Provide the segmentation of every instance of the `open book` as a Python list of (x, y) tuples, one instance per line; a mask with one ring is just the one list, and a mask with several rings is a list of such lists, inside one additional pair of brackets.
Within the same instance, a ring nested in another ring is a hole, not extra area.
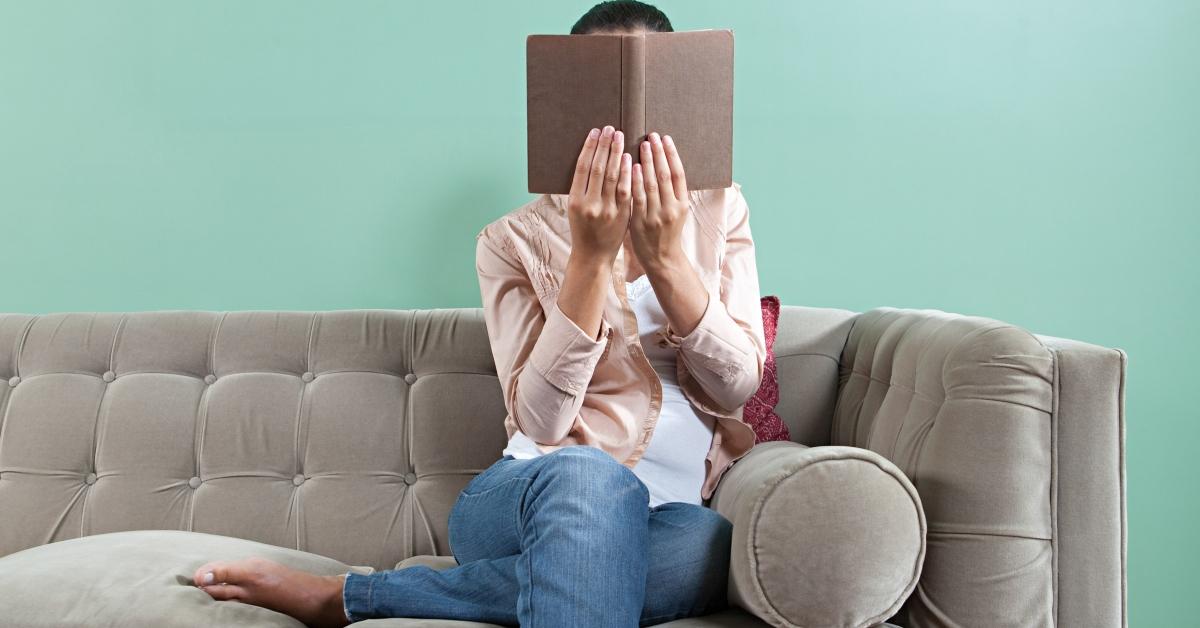
[(530, 193), (568, 194), (576, 163), (588, 130), (610, 124), (625, 133), (625, 150), (638, 163), (640, 142), (652, 131), (671, 135), (681, 156), (689, 190), (730, 187), (732, 179), (733, 32), (727, 28), (673, 32), (650, 32), (639, 34), (528, 35), (526, 44), (527, 78), (528, 184)]

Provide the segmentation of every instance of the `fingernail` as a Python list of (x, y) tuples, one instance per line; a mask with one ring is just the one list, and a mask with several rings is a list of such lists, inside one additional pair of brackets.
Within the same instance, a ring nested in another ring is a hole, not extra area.
[(204, 585), (209, 585), (213, 583), (214, 579), (214, 575), (212, 572), (208, 572), (202, 577), (202, 581)]
[(612, 132), (614, 128), (610, 125), (606, 125), (603, 130), (604, 134), (608, 134)]
[(648, 141), (643, 141), (641, 145), (642, 150), (649, 150), (650, 148), (650, 142)]
[(660, 142), (660, 138), (657, 132), (652, 132), (650, 138), (656, 143)]
[(623, 133), (620, 131), (616, 131), (614, 135), (614, 139), (617, 141), (622, 141), (623, 139)]
[(599, 134), (599, 130), (596, 128), (592, 128), (589, 133), (589, 137), (591, 138), (595, 138)]
[(663, 138), (664, 142), (668, 144), (673, 146), (673, 141), (670, 135), (664, 135)]

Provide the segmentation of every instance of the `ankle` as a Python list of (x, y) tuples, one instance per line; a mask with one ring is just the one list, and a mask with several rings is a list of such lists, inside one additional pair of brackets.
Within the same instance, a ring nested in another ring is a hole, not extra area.
[(346, 616), (344, 605), (344, 586), (347, 575), (340, 575), (323, 578), (327, 585), (323, 590), (320, 615), (330, 626), (345, 626), (350, 623)]

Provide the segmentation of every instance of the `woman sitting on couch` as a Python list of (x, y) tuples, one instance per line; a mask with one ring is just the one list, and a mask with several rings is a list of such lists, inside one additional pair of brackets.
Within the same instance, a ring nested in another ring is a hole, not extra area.
[[(510, 439), (502, 457), (472, 480), (459, 495), (449, 517), (449, 541), (458, 566), (440, 571), (421, 566), (364, 575), (316, 576), (261, 559), (213, 562), (196, 569), (193, 582), (217, 600), (236, 600), (277, 610), (312, 625), (337, 626), (376, 617), (434, 618), (541, 627), (640, 627), (725, 609), (732, 523), (706, 505), (722, 474), (754, 445), (754, 433), (737, 412), (759, 387), (766, 355), (753, 241), (740, 185), (720, 190), (688, 191), (683, 163), (671, 137), (652, 133), (640, 144), (639, 164), (624, 149), (623, 131), (607, 126), (590, 131), (579, 154), (569, 195), (543, 195), (488, 225), (478, 234), (477, 265), (487, 327), (508, 413), (505, 423)], [(576, 23), (571, 34), (671, 31), (667, 16), (647, 4), (627, 1), (599, 3)]]

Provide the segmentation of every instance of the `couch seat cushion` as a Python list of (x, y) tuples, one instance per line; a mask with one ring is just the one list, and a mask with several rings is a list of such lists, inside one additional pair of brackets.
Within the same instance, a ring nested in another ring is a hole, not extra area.
[[(769, 628), (767, 624), (753, 615), (739, 609), (730, 609), (725, 611), (703, 616), (676, 620), (656, 625), (656, 628)], [(501, 628), (493, 624), (442, 620), (399, 618), (395, 619), (377, 619), (364, 621), (353, 624), (353, 628)]]
[(350, 567), (338, 561), (314, 554), (231, 537), (193, 532), (156, 530), (108, 533), (52, 543), (23, 550), (0, 559), (0, 613), (5, 626), (38, 627), (146, 627), (243, 626), (303, 628), (303, 624), (281, 613), (238, 602), (218, 602), (191, 584), (191, 577), (196, 568), (211, 560), (237, 559), (257, 556), (321, 575), (339, 575), (352, 569), (361, 574), (373, 571), (368, 567)]

